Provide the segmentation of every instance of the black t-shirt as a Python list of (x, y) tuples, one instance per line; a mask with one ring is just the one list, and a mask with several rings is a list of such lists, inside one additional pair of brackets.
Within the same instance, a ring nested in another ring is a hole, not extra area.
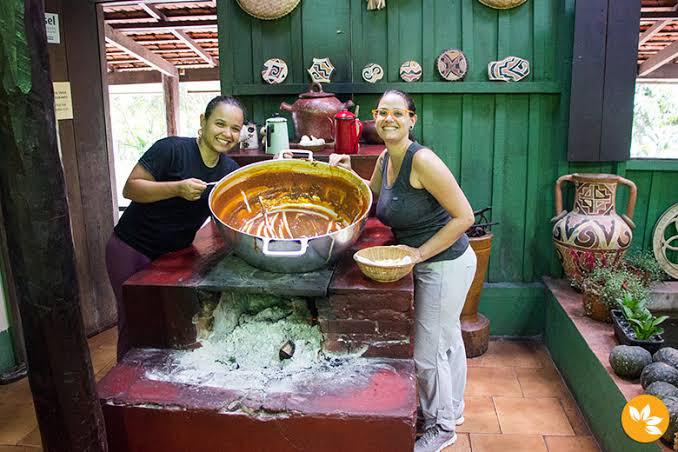
[[(208, 186), (199, 200), (189, 201), (179, 197), (148, 203), (132, 202), (124, 212), (115, 228), (118, 237), (138, 251), (153, 259), (163, 254), (183, 248), (191, 244), (197, 231), (209, 216), (208, 195), (213, 186)], [(237, 163), (225, 155), (220, 155), (218, 163), (212, 168), (207, 167), (203, 161), (195, 138), (177, 137), (168, 137), (158, 141), (149, 148), (138, 161), (158, 182), (183, 180), (190, 178), (197, 178), (207, 182), (217, 181), (239, 167)]]

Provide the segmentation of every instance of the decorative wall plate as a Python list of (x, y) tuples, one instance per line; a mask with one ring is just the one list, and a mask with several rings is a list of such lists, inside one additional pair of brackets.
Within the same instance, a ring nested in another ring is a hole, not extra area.
[(284, 60), (276, 58), (271, 58), (264, 63), (264, 69), (261, 73), (263, 78), (267, 83), (272, 84), (278, 84), (283, 82), (286, 78), (288, 74), (288, 68), (286, 63)]
[(437, 68), (441, 76), (446, 80), (453, 81), (462, 79), (465, 75), (468, 68), (466, 59), (462, 51), (455, 49), (448, 49), (440, 54), (437, 60)]
[(237, 2), (244, 11), (250, 15), (259, 19), (268, 20), (272, 20), (280, 18), (290, 13), (299, 4), (300, 0), (269, 0), (265, 1), (257, 0), (237, 0)]
[(490, 80), (511, 81), (516, 82), (526, 77), (530, 72), (530, 66), (528, 61), (522, 58), (513, 56), (509, 56), (499, 61), (490, 62), (488, 65), (488, 76)]
[(510, 9), (519, 6), (528, 0), (479, 0), (483, 5), (496, 9)]
[(399, 71), (401, 79), (407, 82), (413, 82), (419, 80), (421, 77), (423, 72), (420, 64), (414, 60), (410, 60), (403, 63), (400, 67)]
[(653, 236), (653, 249), (654, 255), (662, 269), (670, 276), (675, 279), (678, 279), (678, 262), (674, 262), (670, 260), (669, 250), (678, 251), (678, 202), (664, 212), (656, 224)]
[(329, 58), (313, 58), (313, 64), (307, 70), (311, 77), (314, 82), (329, 83), (331, 80), (331, 75), (335, 69), (331, 62)]
[(371, 83), (375, 83), (383, 78), (384, 74), (383, 68), (379, 65), (375, 63), (370, 63), (363, 68), (362, 73), (362, 77), (366, 82)]

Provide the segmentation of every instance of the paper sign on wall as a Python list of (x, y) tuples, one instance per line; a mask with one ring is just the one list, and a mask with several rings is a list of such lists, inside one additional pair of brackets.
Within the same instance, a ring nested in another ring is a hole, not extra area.
[(58, 14), (50, 13), (45, 13), (45, 23), (47, 39), (47, 43), (53, 43), (60, 44), (59, 22)]
[(55, 106), (55, 116), (57, 120), (68, 119), (73, 119), (73, 113), (70, 82), (53, 82)]

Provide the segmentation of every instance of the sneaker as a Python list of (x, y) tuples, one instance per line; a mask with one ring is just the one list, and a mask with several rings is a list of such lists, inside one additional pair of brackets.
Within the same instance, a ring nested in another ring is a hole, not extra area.
[[(420, 408), (417, 409), (416, 426), (416, 430), (417, 434), (423, 433), (424, 425), (425, 422), (423, 417), (423, 413)], [(465, 419), (463, 415), (460, 416), (460, 417), (455, 420), (455, 425), (458, 426), (462, 425), (465, 421)]]
[(457, 436), (454, 431), (447, 431), (436, 425), (425, 431), (423, 435), (415, 442), (414, 452), (439, 452), (446, 447), (450, 446), (456, 442)]

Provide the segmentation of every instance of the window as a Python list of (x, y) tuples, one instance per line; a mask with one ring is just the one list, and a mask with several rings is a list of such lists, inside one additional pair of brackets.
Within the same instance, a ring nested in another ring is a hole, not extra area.
[(184, 82), (180, 83), (179, 108), (179, 135), (185, 136), (195, 137), (200, 126), (199, 116), (203, 114), (208, 103), (213, 97), (220, 95), (220, 85), (219, 81), (209, 81), (207, 82)]
[(635, 92), (635, 100), (631, 154), (631, 158), (678, 158), (678, 83), (644, 83), (638, 80)]
[[(122, 190), (129, 174), (143, 153), (157, 140), (167, 136), (163, 87), (161, 83), (143, 84), (109, 85), (113, 149), (118, 205), (122, 209), (128, 205), (130, 201), (122, 197)], [(181, 82), (179, 89), (179, 136), (196, 137), (200, 125), (200, 117), (210, 99), (220, 94), (220, 86), (218, 81), (206, 82)]]
[(166, 135), (167, 131), (165, 119), (165, 111), (162, 84), (158, 83), (147, 84), (109, 85), (109, 92), (114, 162), (118, 204), (121, 208), (129, 205), (129, 200), (122, 197), (122, 190), (129, 174), (143, 153), (156, 141)]

